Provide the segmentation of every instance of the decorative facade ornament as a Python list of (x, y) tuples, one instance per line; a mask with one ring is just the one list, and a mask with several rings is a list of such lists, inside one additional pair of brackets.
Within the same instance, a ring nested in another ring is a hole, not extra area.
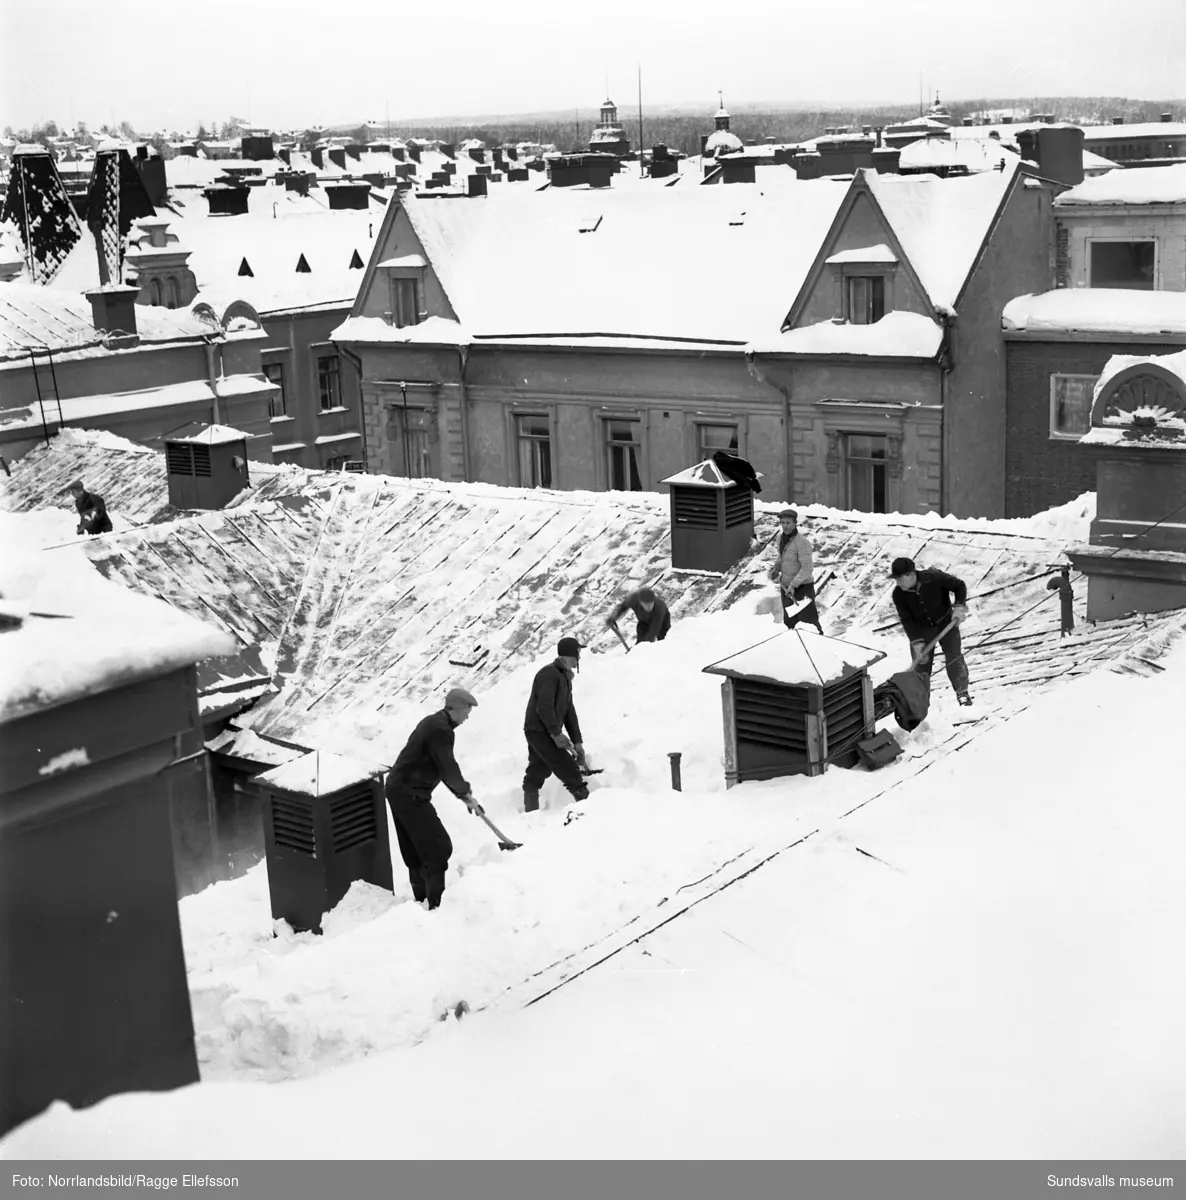
[(825, 432), (828, 440), (828, 448), (825, 461), (826, 469), (829, 474), (837, 474), (839, 470), (840, 454), (839, 448), (840, 432), (830, 430)]

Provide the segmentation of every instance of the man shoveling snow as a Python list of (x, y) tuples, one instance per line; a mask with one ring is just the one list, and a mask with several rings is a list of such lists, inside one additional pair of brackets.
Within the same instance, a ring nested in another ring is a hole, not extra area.
[(929, 685), (936, 642), (944, 651), (946, 671), (961, 705), (970, 705), (968, 670), (962, 651), (959, 624), (968, 616), (966, 583), (952, 575), (935, 569), (918, 570), (911, 558), (899, 557), (892, 563), (891, 572), (896, 584), (892, 597), (904, 630), (910, 640), (914, 667)]

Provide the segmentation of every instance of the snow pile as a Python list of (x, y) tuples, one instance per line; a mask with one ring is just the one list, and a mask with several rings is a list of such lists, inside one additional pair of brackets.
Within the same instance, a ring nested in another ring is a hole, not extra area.
[[(567, 828), (545, 813), (523, 823), (524, 849), (468, 863), (437, 913), (358, 887), (328, 920), (324, 938), (271, 938), (257, 916), (266, 903), (259, 873), (181, 904), (195, 991), (207, 1078), (212, 1078), (209, 1011), (221, 1007), (239, 1058), (267, 1077), (401, 1039), (418, 1026), (432, 1034), (423, 1043), (291, 1085), (192, 1086), (169, 1094), (121, 1095), (76, 1113), (59, 1103), (2, 1142), (6, 1157), (373, 1158), (878, 1158), (1159, 1158), (1179, 1155), (1186, 1060), (1186, 964), (1174, 948), (1185, 894), (1176, 856), (1186, 832), (1186, 814), (1160, 756), (1050, 753), (1050, 729), (1105, 729), (1119, 712), (1154, 745), (1173, 740), (1186, 717), (1186, 651), (1176, 650), (1153, 679), (1096, 674), (1035, 702), (1029, 711), (894, 790), (901, 767), (741, 786), (722, 796), (602, 789)], [(766, 836), (781, 854), (662, 927), (659, 907), (640, 940), (529, 1009), (512, 1002), (481, 1014), (476, 999), (555, 949), (561, 922), (594, 935), (602, 913), (629, 914), (643, 874), (677, 912), (688, 873)], [(466, 998), (474, 1012), (460, 1022), (432, 1020), (433, 1009)], [(669, 744), (661, 724), (642, 734), (654, 754)], [(650, 675), (666, 703), (681, 679)], [(452, 829), (475, 826), (444, 801)]]
[[(1054, 204), (1059, 208), (1083, 205), (1131, 204), (1177, 204), (1186, 202), (1186, 163), (1135, 170), (1119, 169), (1086, 180), (1058, 196)], [(1153, 126), (1154, 130), (1165, 131), (1165, 126)]]
[[(0, 561), (0, 598), (30, 614), (19, 629), (3, 634), (4, 669), (0, 676), (0, 719), (14, 719), (30, 711), (218, 655), (233, 653), (237, 644), (230, 635), (202, 623), (157, 600), (137, 595), (102, 578), (76, 545), (55, 551), (9, 550)], [(21, 528), (28, 523), (6, 514), (6, 524)]]
[[(1069, 543), (1088, 541), (1090, 522), (1095, 518), (1095, 493), (1082, 493), (1074, 500), (1026, 518), (995, 519), (942, 516), (934, 512), (919, 515), (895, 513), (852, 513), (816, 504), (799, 505), (800, 516), (850, 520), (859, 519), (862, 527), (911, 527), (927, 529), (963, 529), (1017, 535)], [(774, 513), (783, 506), (769, 505), (768, 510)], [(810, 538), (810, 529), (805, 526), (804, 531)]]
[(1101, 288), (1064, 288), (1049, 292), (1023, 295), (1008, 302), (1002, 312), (1002, 328), (1007, 331), (1054, 332), (1076, 331), (1105, 333), (1176, 334), (1186, 333), (1186, 292)]
[(17, 550), (27, 551), (36, 550), (77, 540), (81, 535), (77, 535), (78, 515), (71, 502), (71, 508), (40, 509), (17, 513), (0, 509), (0, 550), (5, 556)]

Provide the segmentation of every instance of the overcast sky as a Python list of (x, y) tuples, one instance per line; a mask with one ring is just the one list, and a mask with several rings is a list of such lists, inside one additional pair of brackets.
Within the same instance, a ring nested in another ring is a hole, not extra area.
[(566, 0), (182, 0), (0, 0), (0, 124), (132, 122), (138, 130), (187, 129), (234, 115), (258, 125), (287, 128), (319, 123), (596, 108), (606, 88), (623, 109), (636, 105), (636, 69), (641, 62), (645, 106), (702, 100), (708, 109), (722, 88), (728, 105), (780, 101), (917, 103), (920, 81), (945, 99), (1081, 94), (1169, 100), (1186, 96), (1186, 0), (849, 0), (839, 3), (792, 0), (595, 0), (587, 5)]

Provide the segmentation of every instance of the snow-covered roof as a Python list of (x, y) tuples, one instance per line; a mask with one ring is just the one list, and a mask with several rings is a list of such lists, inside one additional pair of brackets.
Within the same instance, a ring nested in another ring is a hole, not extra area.
[(1186, 136), (1186, 122), (1145, 122), (1129, 124), (1096, 126), (1090, 125), (1081, 126), (1086, 141), (1107, 141), (1126, 138), (1163, 137), (1175, 138)]
[(1019, 160), (999, 171), (988, 171), (964, 177), (941, 179), (931, 175), (902, 176), (863, 171), (863, 179), (884, 213), (935, 307), (953, 308), (994, 219), (1018, 169)]
[[(52, 427), (58, 425), (60, 404), (61, 423), (68, 426), (118, 415), (199, 402), (213, 407), (218, 398), (241, 397), (254, 395), (265, 396), (274, 393), (276, 385), (254, 375), (235, 375), (217, 379), (217, 393), (206, 380), (195, 380), (120, 393), (93, 394), (64, 398), (47, 405), (45, 418)], [(42, 429), (43, 416), (35, 404), (16, 408), (0, 408), (0, 431), (23, 429)]]
[(899, 169), (913, 171), (924, 169), (962, 167), (971, 172), (995, 170), (1001, 162), (1011, 164), (1020, 158), (1016, 151), (991, 138), (955, 138), (934, 136), (921, 138), (903, 147), (900, 154)]
[(1087, 179), (1056, 197), (1055, 206), (1061, 208), (1091, 205), (1186, 204), (1186, 163), (1172, 165), (1134, 169), (1119, 169)]
[[(268, 212), (216, 217), (186, 215), (172, 223), (170, 232), (178, 237), (178, 249), (191, 251), (188, 264), (197, 279), (201, 300), (245, 300), (260, 314), (334, 303), (347, 304), (353, 301), (365, 271), (351, 265), (356, 251), (361, 264), (368, 260), (382, 214), (350, 209), (330, 211), (304, 197), (287, 202), (285, 191), (259, 187), (260, 199)], [(296, 270), (303, 255), (309, 272)], [(239, 274), (245, 260), (253, 274)], [(277, 216), (272, 216), (271, 202), (278, 203)]]
[[(60, 287), (13, 282), (0, 285), (0, 360), (27, 357), (29, 347), (48, 347), (56, 352), (93, 347), (95, 353), (108, 353), (99, 346), (100, 336), (95, 327), (91, 304), (83, 294)], [(142, 343), (159, 343), (208, 336), (213, 330), (209, 320), (189, 310), (171, 310), (161, 307), (136, 306), (137, 332)]]
[(423, 256), (418, 253), (394, 257), (383, 261), (377, 265), (381, 268), (398, 268), (421, 269), (426, 267), (427, 263)]
[(710, 134), (705, 143), (705, 153), (726, 153), (744, 148), (740, 138), (729, 130), (719, 129)]
[[(592, 334), (742, 342), (779, 327), (839, 206), (846, 186), (828, 181), (788, 181), (787, 186), (767, 188), (749, 184), (681, 189), (493, 191), (485, 199), (436, 201), (407, 197), (403, 202), (416, 234), (461, 323), (471, 335), (520, 337)], [(537, 264), (538, 270), (524, 271), (523, 263)]]
[(383, 769), (382, 764), (365, 762), (324, 751), (312, 751), (255, 776), (255, 782), (264, 786), (315, 797), (327, 795), (373, 778), (376, 772)]
[[(708, 459), (664, 479), (659, 482), (663, 484), (689, 485), (723, 489), (733, 486), (739, 486), (735, 481), (724, 475), (712, 460)], [(764, 477), (763, 472), (755, 472), (760, 479)]]
[(251, 435), (228, 426), (216, 424), (212, 424), (188, 436), (169, 436), (168, 441), (213, 445), (229, 444), (238, 441), (250, 440)]
[(1075, 332), (1186, 335), (1186, 292), (1097, 288), (1093, 289), (1061, 289), (1018, 297), (1006, 304), (1002, 316), (1002, 326), (1006, 331), (1053, 332)]
[[(54, 613), (54, 618), (27, 617), (19, 628), (3, 634), (4, 669), (0, 673), (0, 722), (9, 720), (235, 650), (235, 640), (227, 633), (190, 617), (169, 605), (106, 581), (77, 549), (24, 554), (9, 547), (0, 559), (0, 595), (35, 612)], [(70, 762), (46, 762), (42, 774), (88, 763), (84, 734), (80, 734), (80, 748)]]
[(890, 247), (882, 243), (876, 245), (845, 250), (829, 256), (825, 261), (829, 264), (860, 263), (895, 263), (899, 260)]
[(853, 355), (933, 359), (938, 355), (943, 339), (943, 328), (932, 318), (906, 311), (890, 311), (874, 324), (856, 324), (826, 320), (812, 325), (793, 328), (779, 334), (754, 341), (750, 347), (758, 352), (814, 355)]
[(457, 345), (467, 344), (470, 338), (458, 322), (435, 316), (413, 325), (401, 326), (389, 324), (381, 317), (350, 317), (332, 331), (331, 338), (338, 342), (379, 343), (415, 343)]
[(816, 686), (836, 682), (886, 657), (885, 652), (794, 628), (783, 630), (766, 640), (704, 668), (705, 673), (762, 680), (786, 686)]

